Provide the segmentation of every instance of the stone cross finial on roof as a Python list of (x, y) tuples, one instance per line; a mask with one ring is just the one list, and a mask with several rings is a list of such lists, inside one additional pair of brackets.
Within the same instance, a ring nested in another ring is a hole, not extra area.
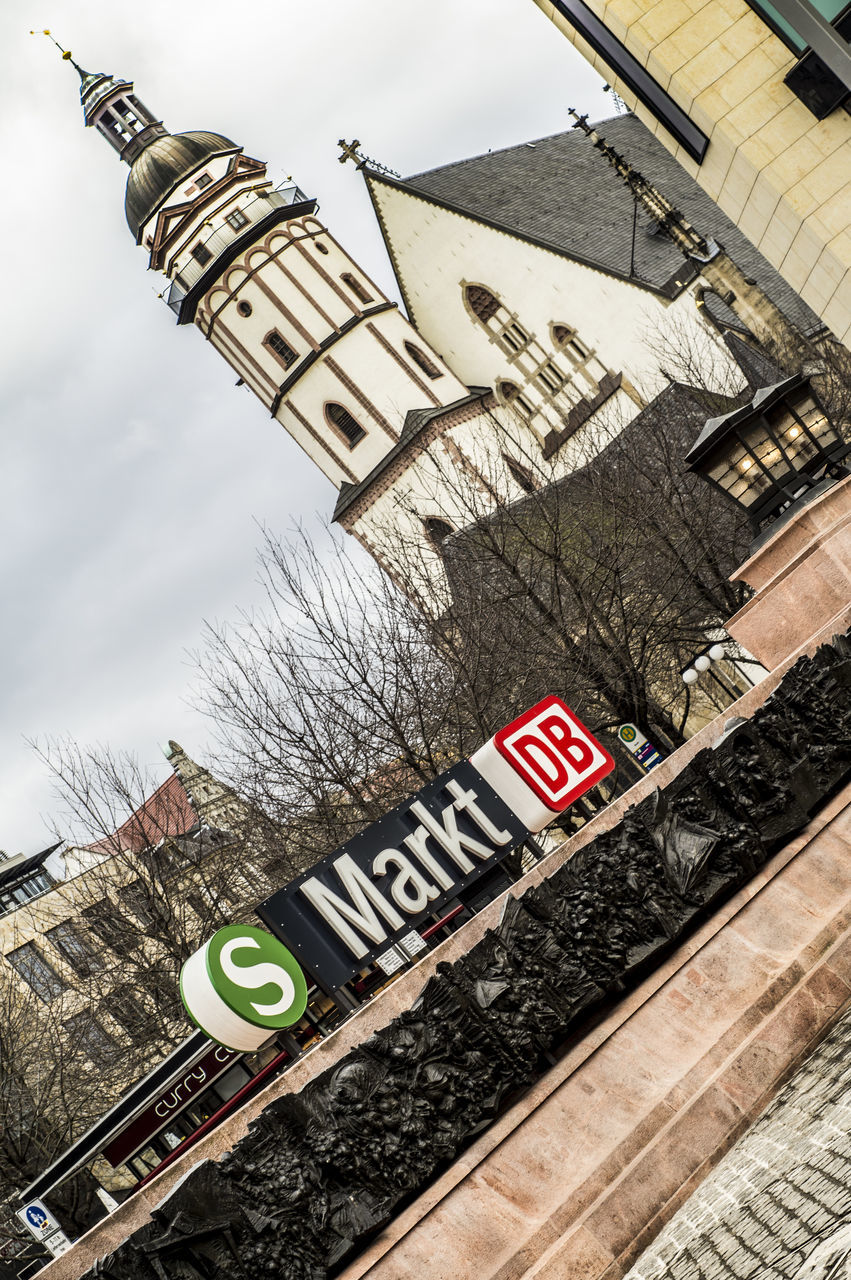
[(664, 195), (636, 169), (589, 124), (587, 114), (581, 116), (571, 107), (568, 112), (575, 120), (574, 128), (579, 128), (585, 133), (589, 140), (604, 156), (630, 189), (637, 203), (645, 209), (669, 238), (678, 246), (685, 255), (706, 262), (717, 254), (719, 246), (701, 236)]
[(357, 169), (362, 170), (368, 166), (371, 171), (392, 176), (396, 178), (402, 177), (398, 172), (370, 157), (362, 154), (359, 150), (361, 143), (356, 139), (348, 144), (343, 138), (337, 141), (343, 153), (338, 158), (341, 165), (350, 159), (354, 161)]
[(350, 159), (354, 161), (358, 169), (362, 168), (365, 163), (365, 157), (361, 156), (358, 149), (361, 145), (359, 140), (355, 139), (350, 144), (341, 138), (338, 143), (342, 153), (338, 158), (340, 163), (343, 164)]

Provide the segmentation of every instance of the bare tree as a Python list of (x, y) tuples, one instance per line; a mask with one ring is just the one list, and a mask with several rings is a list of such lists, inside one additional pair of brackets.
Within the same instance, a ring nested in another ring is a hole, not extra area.
[(284, 825), (292, 870), (301, 870), (480, 744), (512, 706), (508, 679), (487, 687), (478, 678), (475, 653), (461, 659), (438, 625), (361, 553), (332, 536), (330, 553), (322, 556), (302, 532), (288, 543), (268, 534), (260, 565), (266, 592), (266, 609), (225, 627), (208, 629), (208, 647), (198, 661), (204, 676), (201, 699), (219, 734), (222, 767), (255, 804)]
[[(252, 868), (260, 846), (251, 837), (249, 811), (234, 804), (230, 831), (201, 821), (175, 775), (161, 784), (130, 755), (54, 741), (35, 748), (53, 775), (63, 829), (74, 833), (64, 853), (66, 875), (52, 888), (8, 913), (2, 920), (3, 961), (0, 965), (0, 1119), (4, 1136), (0, 1158), (0, 1199), (19, 1191), (110, 1107), (127, 1088), (193, 1030), (179, 997), (178, 978), (181, 964), (219, 926), (247, 915), (267, 884)], [(67, 1228), (78, 1232), (91, 1224), (93, 1180), (84, 1172), (51, 1197)]]

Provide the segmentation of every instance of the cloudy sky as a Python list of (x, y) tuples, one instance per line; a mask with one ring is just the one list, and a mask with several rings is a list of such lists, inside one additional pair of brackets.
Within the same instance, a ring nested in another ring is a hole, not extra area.
[(188, 653), (198, 645), (204, 620), (223, 621), (259, 600), (255, 564), (259, 522), (282, 531), (299, 518), (316, 528), (334, 504), (332, 488), (191, 327), (178, 329), (123, 220), (123, 191), (127, 171), (105, 142), (82, 127), (76, 74), (45, 37), (30, 37), (29, 28), (48, 26), (86, 69), (111, 71), (135, 80), (137, 94), (174, 132), (199, 128), (221, 131), (267, 162), (276, 181), (291, 175), (321, 203), (321, 217), (393, 297), (392, 279), (360, 176), (337, 162), (337, 138), (358, 136), (368, 154), (405, 174), (565, 129), (569, 104), (603, 117), (613, 109), (596, 76), (530, 0), (326, 0), (320, 7), (286, 0), (147, 0), (143, 7), (95, 0), (5, 0), (0, 15), (0, 143), (6, 191), (0, 209), (5, 283), (2, 352), (2, 639), (3, 709), (0, 739), (0, 849), (33, 852), (46, 845), (54, 804), (46, 775), (24, 740), (62, 735), (136, 751), (144, 762), (166, 770), (157, 744), (171, 736), (203, 759), (211, 731), (189, 701), (195, 674)]

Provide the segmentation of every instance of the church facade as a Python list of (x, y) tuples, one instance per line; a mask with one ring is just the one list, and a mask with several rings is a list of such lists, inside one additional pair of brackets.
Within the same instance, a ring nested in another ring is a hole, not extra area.
[[(687, 347), (705, 382), (736, 390), (744, 383), (723, 342), (724, 331), (742, 323), (653, 219), (638, 209), (631, 192), (578, 132), (569, 132), (397, 181), (353, 155), (362, 170), (409, 315), (407, 319), (319, 219), (317, 203), (292, 183), (275, 188), (265, 165), (222, 134), (199, 131), (172, 135), (139, 100), (130, 81), (79, 69), (85, 123), (102, 135), (129, 166), (125, 207), (128, 224), (152, 267), (169, 277), (168, 303), (181, 325), (194, 324), (261, 403), (340, 491), (334, 516), (407, 591), (441, 595), (441, 541), (454, 530), (576, 469), (594, 455), (668, 384), (657, 344)], [(820, 323), (633, 116), (608, 120), (606, 128), (710, 235), (721, 234), (752, 282), (805, 333), (817, 330)]]

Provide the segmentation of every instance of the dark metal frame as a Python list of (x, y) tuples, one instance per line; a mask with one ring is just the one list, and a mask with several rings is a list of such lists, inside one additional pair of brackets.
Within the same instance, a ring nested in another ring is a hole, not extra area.
[(694, 161), (702, 163), (710, 140), (687, 114), (650, 74), (596, 14), (581, 0), (554, 0), (555, 9), (609, 66), (614, 74), (629, 87), (641, 103), (650, 110)]

